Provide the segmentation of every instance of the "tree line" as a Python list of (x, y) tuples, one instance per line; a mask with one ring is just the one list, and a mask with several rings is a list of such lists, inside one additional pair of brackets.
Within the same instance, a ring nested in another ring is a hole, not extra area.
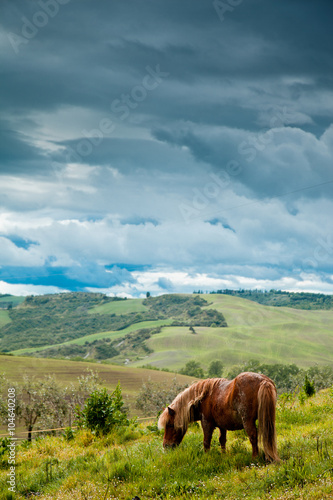
[[(212, 294), (223, 294), (243, 298), (265, 305), (280, 307), (289, 307), (308, 310), (317, 309), (333, 309), (333, 296), (319, 293), (299, 292), (290, 292), (278, 290), (252, 290), (240, 289), (238, 290), (226, 289), (209, 292)], [(195, 294), (199, 294), (203, 293), (201, 290), (192, 292)]]

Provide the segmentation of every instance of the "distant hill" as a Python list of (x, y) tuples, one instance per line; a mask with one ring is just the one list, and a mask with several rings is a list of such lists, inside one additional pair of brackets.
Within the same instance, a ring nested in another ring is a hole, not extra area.
[[(225, 327), (226, 323), (223, 314), (214, 310), (207, 311), (203, 307), (209, 304), (201, 297), (189, 295), (170, 295), (142, 300), (111, 298), (102, 294), (84, 293), (64, 293), (60, 294), (27, 297), (24, 302), (14, 308), (3, 312), (0, 324), (0, 351), (7, 352), (19, 349), (44, 347), (76, 340), (98, 333), (109, 332), (117, 332), (128, 329), (133, 325), (139, 325), (139, 329), (147, 329), (147, 324), (154, 328), (162, 324), (169, 324), (181, 326), (206, 326)], [(97, 349), (103, 359), (111, 357), (115, 352), (114, 348), (108, 350), (110, 355), (101, 353), (102, 349), (99, 344)], [(78, 351), (69, 355), (79, 355), (83, 353)]]
[(281, 307), (289, 307), (308, 310), (315, 309), (333, 309), (333, 295), (329, 295), (316, 293), (296, 292), (289, 292), (277, 290), (264, 291), (258, 290), (235, 290), (226, 289), (222, 290), (218, 290), (212, 293), (229, 295), (254, 301), (260, 304)]
[(100, 294), (72, 293), (27, 298), (22, 304), (10, 310), (0, 311), (0, 350), (22, 355), (80, 360), (93, 360), (137, 367), (149, 365), (153, 368), (179, 370), (190, 360), (200, 363), (206, 374), (211, 361), (220, 360), (226, 368), (255, 359), (262, 363), (295, 363), (301, 367), (331, 364), (333, 359), (333, 310), (302, 310), (298, 308), (267, 306), (228, 294), (210, 294), (166, 295), (144, 299), (113, 299)]
[(15, 296), (8, 294), (0, 294), (0, 309), (10, 309), (13, 307), (15, 307), (21, 303), (25, 300), (25, 297), (19, 296)]

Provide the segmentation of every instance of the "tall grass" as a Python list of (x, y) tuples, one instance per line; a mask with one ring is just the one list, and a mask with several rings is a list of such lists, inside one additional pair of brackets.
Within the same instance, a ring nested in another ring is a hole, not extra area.
[[(131, 426), (99, 439), (86, 429), (74, 434), (74, 439), (68, 440), (68, 435), (61, 437), (50, 437), (36, 441), (30, 445), (21, 445), (17, 451), (17, 494), (15, 498), (21, 499), (36, 495), (41, 499), (69, 500), (74, 498), (80, 500), (130, 499), (136, 495), (142, 499), (244, 499), (320, 499), (333, 498), (333, 395), (327, 390), (300, 404), (297, 399), (283, 400), (278, 404), (277, 419), (278, 448), (282, 463), (267, 465), (262, 456), (254, 462), (251, 457), (251, 446), (244, 431), (228, 432), (227, 453), (221, 454), (216, 433), (210, 453), (204, 453), (202, 443), (202, 432), (198, 425), (192, 425), (180, 446), (176, 450), (162, 451), (162, 437), (153, 425)], [(1, 457), (3, 469), (1, 475), (0, 498), (11, 498), (4, 483), (6, 479), (6, 453)]]

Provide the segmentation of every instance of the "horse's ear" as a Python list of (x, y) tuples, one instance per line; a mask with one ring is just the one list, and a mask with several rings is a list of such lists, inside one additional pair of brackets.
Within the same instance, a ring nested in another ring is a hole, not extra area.
[(168, 412), (171, 417), (174, 417), (176, 412), (171, 408), (169, 407), (167, 408), (168, 410)]

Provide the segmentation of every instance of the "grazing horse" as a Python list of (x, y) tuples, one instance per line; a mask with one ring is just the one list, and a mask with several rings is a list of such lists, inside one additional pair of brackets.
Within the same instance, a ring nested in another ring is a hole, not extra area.
[[(279, 458), (277, 453), (275, 424), (276, 390), (274, 382), (265, 375), (249, 372), (243, 372), (231, 381), (223, 378), (215, 378), (203, 380), (193, 384), (178, 395), (169, 406), (164, 410), (159, 419), (158, 424), (159, 429), (165, 429), (163, 446), (167, 447), (179, 445), (183, 438), (190, 422), (201, 420), (204, 437), (203, 443), (205, 451), (209, 450), (214, 429), (219, 427), (220, 435), (219, 440), (222, 450), (225, 451), (227, 430), (237, 430), (245, 428), (252, 446), (252, 458), (256, 457), (258, 453), (258, 436), (262, 441), (266, 460), (279, 462)], [(258, 418), (258, 431), (255, 423)]]

